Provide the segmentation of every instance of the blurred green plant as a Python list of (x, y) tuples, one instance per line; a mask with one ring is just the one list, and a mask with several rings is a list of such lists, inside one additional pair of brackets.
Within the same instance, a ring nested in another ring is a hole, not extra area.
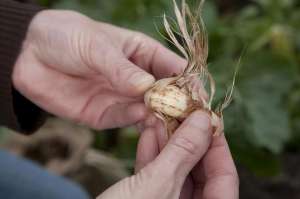
[[(215, 1), (209, 0), (205, 3), (204, 18), (209, 34), (210, 51), (209, 60), (209, 66), (217, 81), (219, 90), (217, 94), (219, 101), (223, 97), (227, 86), (230, 82), (239, 57), (242, 57), (242, 66), (239, 72), (232, 106), (225, 112), (226, 134), (234, 156), (237, 161), (247, 166), (260, 175), (276, 175), (280, 170), (279, 155), (285, 150), (289, 150), (290, 146), (293, 150), (300, 151), (300, 67), (300, 11), (299, 2), (295, 0), (256, 0), (237, 11), (225, 14), (221, 12)], [(53, 1), (47, 0), (39, 0), (42, 4), (56, 8), (76, 10), (93, 18), (144, 32), (164, 42), (155, 28), (155, 23), (159, 30), (162, 30), (161, 21), (161, 16), (164, 12), (172, 16), (172, 8), (171, 0), (57, 0)], [(136, 141), (138, 135), (129, 133), (121, 134), (120, 140), (112, 152), (119, 157), (133, 160)], [(102, 137), (97, 140), (97, 147), (101, 148)]]
[[(254, 170), (257, 174), (264, 175), (273, 175), (279, 172), (279, 163), (278, 156), (283, 150), (287, 142), (299, 136), (299, 129), (293, 128), (294, 118), (300, 116), (291, 116), (291, 110), (289, 106), (295, 107), (298, 102), (294, 93), (300, 92), (295, 87), (299, 78), (299, 39), (300, 33), (299, 18), (300, 8), (296, 6), (296, 1), (266, 0), (256, 0), (254, 4), (250, 4), (239, 11), (228, 16), (224, 16), (217, 18), (220, 22), (214, 22), (216, 25), (209, 29), (211, 51), (210, 58), (214, 72), (220, 85), (225, 84), (228, 80), (228, 70), (234, 66), (234, 58), (238, 57), (243, 48), (246, 48), (246, 52), (242, 57), (242, 68), (239, 73), (234, 99), (234, 103), (225, 114), (226, 125), (226, 130), (231, 147), (236, 159)], [(293, 95), (293, 101), (289, 100)], [(300, 143), (297, 144), (299, 149)]]

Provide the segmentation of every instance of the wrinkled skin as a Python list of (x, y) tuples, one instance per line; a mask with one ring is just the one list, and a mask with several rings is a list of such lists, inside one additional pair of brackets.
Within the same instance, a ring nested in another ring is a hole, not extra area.
[(154, 118), (149, 118), (143, 125), (139, 127), (142, 132), (138, 146), (137, 158), (135, 170), (136, 174), (119, 182), (100, 195), (97, 199), (104, 199), (108, 198), (113, 199), (121, 198), (130, 199), (151, 199), (155, 198), (166, 199), (238, 199), (238, 185), (239, 185), (237, 173), (227, 144), (224, 135), (215, 137), (212, 137), (212, 128), (210, 115), (205, 112), (200, 111), (196, 111), (187, 118), (175, 132), (169, 141), (164, 130), (163, 124)]
[(105, 23), (97, 22), (75, 12), (45, 10), (36, 15), (30, 25), (22, 50), (14, 67), (13, 74), (13, 85), (23, 95), (43, 109), (55, 115), (81, 123), (93, 128), (101, 129), (126, 126), (138, 123), (142, 133), (140, 139), (137, 153), (136, 174), (119, 182), (100, 195), (100, 199), (113, 198), (134, 199), (146, 198), (175, 199), (179, 198), (186, 199), (194, 198), (213, 199), (238, 199), (238, 179), (235, 167), (224, 136), (212, 138), (211, 117), (204, 112), (197, 111), (187, 118), (175, 132), (168, 142), (161, 123), (154, 118), (145, 107), (142, 96), (147, 89), (151, 87), (155, 80), (171, 76), (182, 71), (186, 62), (154, 40), (140, 33), (116, 27)]
[(69, 11), (42, 11), (31, 22), (22, 51), (14, 68), (13, 79), (14, 86), (26, 97), (44, 109), (58, 116), (73, 120), (98, 129), (121, 127), (138, 122), (146, 117), (147, 113), (142, 97), (143, 93), (154, 83), (155, 79), (168, 76), (172, 73), (171, 69), (185, 65), (183, 60), (154, 40), (141, 33), (124, 29), (107, 24), (94, 21), (77, 13)]

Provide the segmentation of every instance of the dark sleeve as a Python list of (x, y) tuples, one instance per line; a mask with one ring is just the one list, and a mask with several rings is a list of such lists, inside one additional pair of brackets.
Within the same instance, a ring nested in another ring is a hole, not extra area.
[(24, 97), (13, 88), (12, 81), (12, 70), (21, 48), (23, 40), (25, 39), (26, 33), (31, 20), (37, 12), (39, 12), (42, 8), (31, 4), (27, 4), (10, 0), (0, 0), (0, 125), (5, 126), (14, 130), (27, 134), (31, 133), (37, 129), (44, 121), (47, 114)]

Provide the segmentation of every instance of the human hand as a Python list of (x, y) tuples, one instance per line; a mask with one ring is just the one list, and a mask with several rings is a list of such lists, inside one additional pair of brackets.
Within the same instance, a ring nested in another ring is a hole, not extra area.
[(145, 90), (151, 86), (155, 79), (170, 76), (173, 71), (184, 65), (183, 60), (154, 40), (140, 33), (116, 27), (108, 24), (97, 22), (78, 13), (69, 11), (53, 11), (49, 10), (38, 13), (31, 22), (22, 50), (14, 67), (13, 76), (14, 87), (27, 98), (45, 110), (55, 115), (76, 121), (99, 129), (119, 127), (135, 123), (145, 118), (147, 113), (142, 96)]
[(128, 199), (151, 199), (155, 198), (164, 199), (197, 199), (238, 199), (238, 176), (228, 147), (224, 136), (212, 138), (212, 128), (210, 122), (210, 117), (207, 113), (200, 111), (196, 111), (188, 118), (183, 123), (175, 132), (168, 142), (164, 137), (165, 133), (162, 129), (162, 125), (156, 122), (154, 126), (148, 127), (141, 135), (138, 147), (136, 170), (136, 174), (119, 182), (111, 187), (96, 199), (115, 199), (119, 198)]

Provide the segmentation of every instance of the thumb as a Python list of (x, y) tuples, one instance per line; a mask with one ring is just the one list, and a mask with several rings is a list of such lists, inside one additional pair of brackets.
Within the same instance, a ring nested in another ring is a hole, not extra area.
[(107, 52), (102, 55), (94, 55), (95, 62), (98, 66), (97, 67), (98, 71), (106, 77), (116, 91), (123, 94), (127, 96), (136, 96), (141, 94), (145, 92), (149, 88), (150, 88), (155, 81), (155, 78), (150, 74), (145, 71), (130, 61), (120, 52), (116, 49), (111, 47), (107, 47)]
[(155, 81), (155, 79), (153, 76), (137, 66), (125, 58), (121, 58), (119, 63), (112, 63), (111, 67), (111, 71), (107, 74), (107, 78), (109, 78), (113, 87), (121, 93), (122, 93), (129, 96), (133, 96), (138, 95), (143, 93), (152, 86)]
[[(135, 175), (121, 181), (100, 195), (97, 199), (116, 198), (134, 198), (132, 199), (141, 198), (145, 199), (156, 198), (164, 199), (175, 198), (179, 198), (180, 192), (187, 175), (203, 156), (207, 150), (210, 144), (212, 132), (210, 121), (210, 117), (207, 113), (200, 111), (196, 111), (188, 118), (182, 124), (172, 137), (168, 143), (155, 160), (149, 164)], [(150, 154), (150, 159), (152, 159), (154, 154)]]
[(158, 172), (162, 174), (166, 173), (172, 176), (176, 179), (178, 179), (183, 183), (186, 177), (193, 168), (206, 152), (207, 151), (211, 141), (212, 129), (210, 116), (205, 112), (201, 111), (197, 111), (190, 115), (183, 123), (175, 132), (163, 150), (157, 158), (153, 163), (153, 165)]

